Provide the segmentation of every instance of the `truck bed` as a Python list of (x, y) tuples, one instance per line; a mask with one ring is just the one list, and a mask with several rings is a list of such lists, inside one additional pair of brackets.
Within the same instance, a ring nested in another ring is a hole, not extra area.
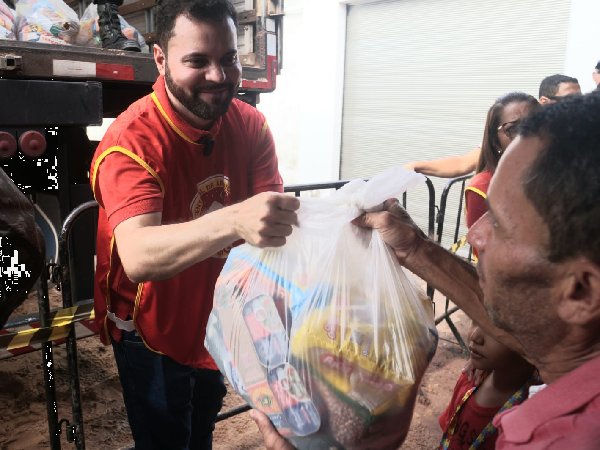
[(13, 41), (2, 41), (0, 48), (0, 65), (4, 70), (0, 71), (4, 79), (54, 80), (71, 81), (101, 81), (103, 88), (103, 107), (104, 117), (115, 117), (135, 100), (151, 92), (153, 84), (158, 76), (158, 72), (152, 54), (145, 54), (92, 48)]

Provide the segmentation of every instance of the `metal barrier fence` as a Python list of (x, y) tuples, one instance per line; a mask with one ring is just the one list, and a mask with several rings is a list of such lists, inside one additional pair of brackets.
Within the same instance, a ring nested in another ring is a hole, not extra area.
[[(284, 190), (288, 193), (294, 193), (296, 197), (300, 196), (301, 192), (317, 190), (334, 189), (338, 189), (349, 182), (349, 180), (343, 180), (345, 181), (328, 182), (308, 184), (290, 185), (285, 186)], [(433, 184), (429, 178), (426, 178), (426, 185), (428, 189), (429, 196), (428, 207), (428, 228), (427, 233), (430, 238), (434, 237), (436, 219), (435, 212), (436, 208), (435, 201), (435, 190)], [(403, 208), (407, 208), (407, 192), (404, 192), (402, 199)]]
[[(446, 214), (446, 209), (448, 197), (453, 186), (460, 185), (460, 190), (459, 205), (457, 213), (454, 234), (454, 240), (455, 246), (459, 241), (459, 236), (461, 224), (463, 217), (463, 211), (464, 195), (467, 181), (474, 175), (469, 175), (449, 180), (443, 190), (440, 199), (440, 206), (436, 221), (438, 225), (437, 232), (438, 243), (441, 244)], [(450, 300), (446, 296), (444, 313), (436, 317), (435, 322), (436, 326), (443, 321), (447, 323), (458, 343), (467, 354), (469, 353), (468, 348), (450, 316), (460, 309), (457, 307), (449, 308)], [(428, 295), (433, 298), (434, 290), (428, 291)], [(472, 248), (469, 249), (468, 259), (471, 260)], [(456, 252), (460, 247), (453, 246)]]
[[(43, 342), (41, 347), (42, 352), (50, 443), (51, 450), (61, 450), (60, 434), (65, 423), (67, 442), (74, 442), (77, 450), (85, 450), (84, 429), (77, 355), (77, 347), (74, 323), (78, 319), (74, 317), (66, 337), (66, 347), (72, 410), (72, 423), (67, 419), (59, 420), (56, 395), (53, 356), (52, 352), (53, 341)], [(75, 208), (66, 218), (61, 229), (59, 239), (59, 264), (46, 267), (40, 279), (38, 294), (39, 315), (32, 314), (12, 319), (8, 325), (12, 328), (31, 324), (39, 320), (41, 329), (52, 329), (51, 312), (49, 308), (48, 281), (51, 278), (62, 293), (63, 309), (58, 312), (74, 308), (71, 281), (71, 254), (69, 246), (69, 238), (75, 224), (85, 213), (96, 210), (99, 206), (95, 201), (90, 201)], [(284, 192), (293, 193), (297, 196), (306, 191), (330, 189), (340, 189), (347, 181), (309, 184), (303, 185), (287, 185)], [(429, 194), (428, 209), (428, 235), (434, 239), (436, 218), (435, 191), (433, 184), (428, 178), (426, 182)], [(249, 410), (251, 406), (242, 404), (218, 415), (217, 422)], [(92, 299), (75, 302), (79, 306), (91, 306)], [(407, 193), (404, 193), (402, 200), (403, 206), (407, 206)], [(438, 234), (440, 229), (440, 216), (438, 212)], [(433, 292), (432, 288), (428, 286), (426, 291)], [(441, 219), (443, 223), (443, 213)]]

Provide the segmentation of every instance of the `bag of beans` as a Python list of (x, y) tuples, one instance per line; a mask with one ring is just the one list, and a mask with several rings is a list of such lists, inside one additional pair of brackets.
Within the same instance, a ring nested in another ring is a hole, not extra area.
[(437, 346), (437, 339), (431, 301), (408, 272), (399, 265), (392, 251), (383, 241), (377, 231), (357, 227), (350, 222), (364, 212), (379, 209), (387, 198), (397, 196), (425, 179), (421, 175), (399, 168), (394, 168), (366, 182), (354, 180), (327, 198), (302, 198), (298, 214), (299, 224), (282, 248), (258, 249), (246, 244), (232, 250), (216, 284), (213, 309), (208, 324), (205, 346), (237, 392), (253, 407), (267, 414), (282, 435), (300, 449), (397, 449), (407, 435), (420, 382)]

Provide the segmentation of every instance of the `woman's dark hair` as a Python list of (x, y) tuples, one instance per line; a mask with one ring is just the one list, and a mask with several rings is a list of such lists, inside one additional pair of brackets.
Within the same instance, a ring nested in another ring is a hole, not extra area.
[(226, 0), (161, 0), (158, 7), (156, 28), (157, 32), (157, 43), (166, 55), (169, 40), (173, 36), (175, 23), (178, 17), (183, 15), (192, 20), (216, 23), (232, 18), (236, 29), (238, 24), (237, 17), (237, 11), (230, 1)]
[(481, 154), (476, 169), (476, 174), (485, 171), (495, 171), (501, 155), (501, 145), (498, 136), (501, 117), (505, 107), (512, 103), (527, 103), (532, 113), (540, 107), (538, 100), (534, 97), (523, 92), (511, 92), (498, 98), (488, 111), (481, 149)]

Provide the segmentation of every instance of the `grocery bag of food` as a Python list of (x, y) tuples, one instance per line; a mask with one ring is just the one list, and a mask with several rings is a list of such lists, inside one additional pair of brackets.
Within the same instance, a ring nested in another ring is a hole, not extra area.
[[(75, 41), (75, 45), (90, 47), (102, 47), (102, 42), (99, 33), (98, 17), (97, 5), (91, 3), (86, 9), (80, 20), (80, 29)], [(139, 44), (142, 52), (149, 52), (149, 48), (145, 41), (144, 37), (119, 14), (119, 18), (122, 32), (129, 39), (136, 40)]]
[(385, 244), (377, 231), (357, 227), (350, 222), (363, 213), (382, 207), (383, 202), (422, 182), (424, 176), (399, 168), (393, 168), (367, 182), (355, 179), (327, 198), (300, 198), (299, 221), (284, 247), (260, 249), (244, 244), (232, 250), (216, 284), (213, 308), (208, 324), (205, 345), (222, 372), (240, 395), (254, 408), (266, 413), (281, 434), (299, 449), (397, 449), (407, 434), (420, 382), (437, 346), (432, 303), (409, 272), (400, 266), (391, 249)]
[(15, 13), (15, 11), (9, 8), (4, 2), (0, 0), (0, 40), (16, 40)]
[(24, 41), (67, 45), (72, 44), (79, 31), (79, 20), (76, 13), (63, 0), (19, 0), (16, 6), (18, 21), (19, 40)]

